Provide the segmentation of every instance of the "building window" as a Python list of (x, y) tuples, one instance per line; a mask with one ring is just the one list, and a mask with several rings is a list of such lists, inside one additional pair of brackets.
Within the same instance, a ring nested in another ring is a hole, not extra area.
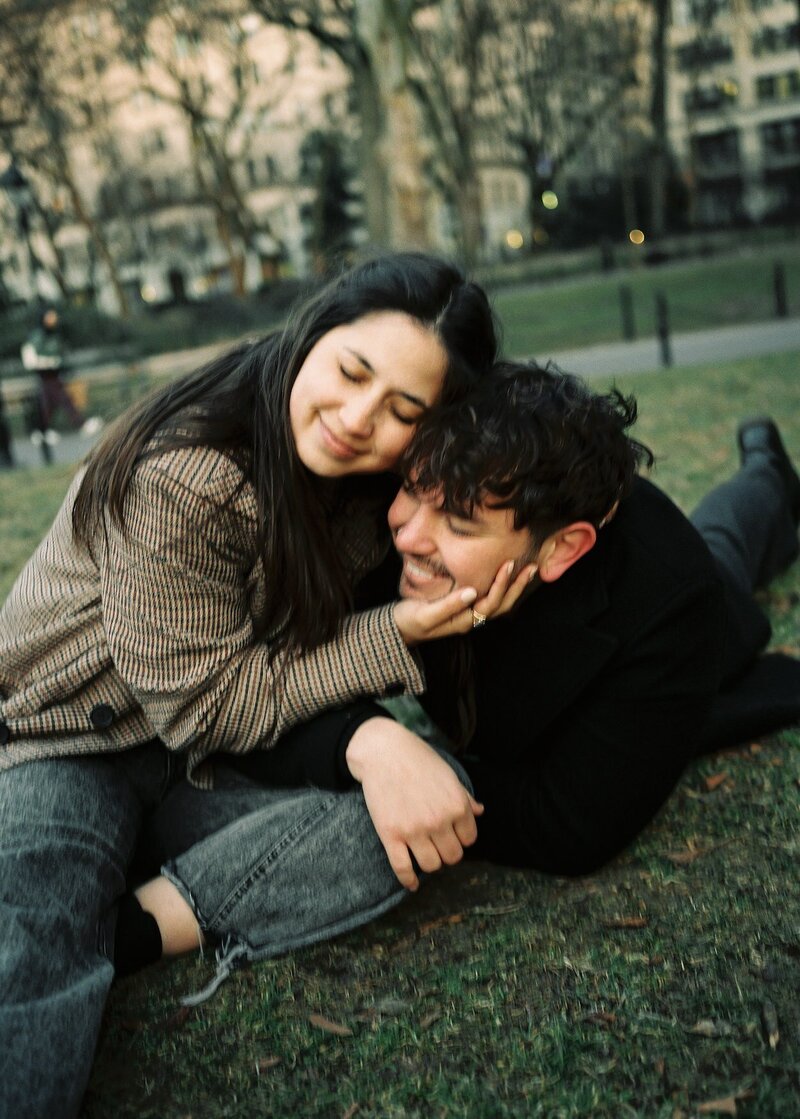
[(141, 145), (142, 157), (147, 158), (167, 151), (167, 145), (164, 133), (157, 129), (143, 135)]
[(796, 70), (778, 74), (764, 75), (757, 78), (756, 83), (756, 93), (758, 101), (780, 101), (789, 100), (800, 95), (800, 70)]
[(682, 8), (683, 24), (698, 23), (707, 26), (717, 17), (730, 11), (730, 0), (683, 0)]
[(713, 112), (732, 105), (738, 100), (739, 90), (738, 82), (730, 78), (708, 85), (697, 86), (685, 93), (684, 102), (685, 111), (690, 114), (695, 113)]
[(800, 22), (779, 26), (767, 26), (760, 29), (754, 34), (752, 41), (752, 52), (754, 56), (758, 57), (790, 50), (800, 46)]
[(693, 159), (698, 168), (710, 171), (723, 171), (739, 166), (739, 132), (733, 128), (724, 131), (707, 135), (694, 137), (692, 141), (692, 147)]
[(770, 122), (759, 127), (763, 152), (765, 157), (774, 156), (783, 156), (800, 154), (800, 116), (780, 121)]
[(726, 36), (704, 36), (677, 48), (675, 54), (677, 68), (683, 71), (692, 71), (708, 67), (718, 63), (729, 62), (733, 60), (733, 49), (730, 39)]

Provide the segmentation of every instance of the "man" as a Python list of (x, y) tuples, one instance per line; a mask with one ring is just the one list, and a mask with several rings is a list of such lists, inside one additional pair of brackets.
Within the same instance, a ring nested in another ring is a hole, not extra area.
[(650, 483), (632, 474), (648, 452), (625, 434), (636, 413), (620, 396), (599, 396), (568, 375), (508, 363), (467, 404), (452, 407), (420, 431), (407, 465), (409, 481), (388, 513), (401, 566), (400, 594), (433, 600), (463, 583), (484, 594), (502, 560), (536, 564), (530, 591), (507, 616), (484, 623), (478, 615), (471, 635), (419, 645), (428, 685), (423, 702), (438, 724), (466, 741), (461, 761), (477, 798), (454, 796), (454, 777), (436, 752), (367, 703), (328, 714), (293, 732), (278, 750), (253, 761), (265, 780), (343, 788), (360, 781), (373, 822), (400, 882), (413, 889), (418, 882), (415, 866), (430, 872), (464, 853), (557, 874), (591, 873), (627, 845), (658, 811), (692, 756), (800, 719), (800, 662), (778, 655), (758, 657), (770, 634), (769, 623), (751, 594), (791, 563), (798, 551), (800, 484), (773, 422), (759, 419), (739, 428), (741, 468), (733, 480), (709, 494), (689, 521)]

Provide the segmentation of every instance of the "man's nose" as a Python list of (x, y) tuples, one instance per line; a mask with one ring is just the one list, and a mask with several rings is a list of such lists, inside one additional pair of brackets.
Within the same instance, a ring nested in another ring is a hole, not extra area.
[(418, 554), (427, 554), (433, 550), (433, 544), (429, 530), (428, 508), (424, 503), (420, 503), (410, 514), (395, 531), (395, 542), (401, 550)]

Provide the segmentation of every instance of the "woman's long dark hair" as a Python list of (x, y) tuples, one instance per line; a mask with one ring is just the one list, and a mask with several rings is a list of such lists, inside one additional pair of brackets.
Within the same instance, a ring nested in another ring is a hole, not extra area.
[(104, 510), (122, 526), (125, 496), (137, 464), (148, 455), (182, 447), (209, 446), (232, 458), (255, 487), (259, 519), (257, 549), (266, 573), (266, 602), (256, 625), (257, 635), (273, 634), (274, 648), (310, 648), (334, 636), (352, 603), (348, 581), (328, 530), (328, 513), (321, 507), (319, 482), (299, 461), (289, 425), (289, 398), (296, 376), (311, 349), (327, 331), (373, 313), (392, 310), (406, 313), (434, 332), (446, 351), (448, 360), (441, 401), (453, 400), (490, 369), (497, 347), (494, 319), (484, 292), (452, 265), (421, 253), (388, 254), (356, 267), (330, 283), (299, 307), (284, 328), (258, 341), (237, 346), (199, 370), (171, 384), (127, 411), (113, 426), (91, 456), (73, 510), (74, 538), (88, 547)]

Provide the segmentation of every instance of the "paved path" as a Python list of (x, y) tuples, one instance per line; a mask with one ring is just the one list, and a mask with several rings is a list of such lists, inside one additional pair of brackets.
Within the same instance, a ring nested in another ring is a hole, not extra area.
[[(51, 448), (53, 465), (78, 463), (88, 452), (97, 440), (97, 436), (91, 437), (86, 437), (76, 433), (63, 433), (59, 443)], [(16, 467), (41, 467), (46, 465), (40, 448), (35, 446), (27, 439), (15, 439), (12, 445), (12, 452)]]
[[(794, 318), (746, 325), (673, 335), (671, 341), (675, 368), (766, 354), (800, 351), (800, 318)], [(586, 378), (628, 373), (656, 372), (662, 369), (659, 344), (655, 337), (636, 341), (599, 345), (578, 350), (536, 354), (538, 361), (551, 359), (564, 369)], [(147, 359), (147, 372), (153, 375), (184, 372), (203, 363), (226, 346), (222, 344)], [(65, 434), (52, 452), (55, 464), (79, 461), (93, 445), (94, 440), (74, 434)], [(26, 440), (16, 440), (13, 447), (15, 462), (21, 466), (43, 466), (41, 451)], [(111, 367), (87, 372), (81, 379), (109, 377)], [(794, 362), (800, 377), (800, 361), (795, 357)], [(120, 366), (120, 376), (126, 367)]]
[[(672, 335), (671, 343), (675, 368), (767, 354), (800, 351), (800, 319), (796, 318)], [(663, 368), (658, 340), (654, 337), (635, 341), (606, 344), (576, 350), (536, 354), (539, 361), (551, 359), (563, 369), (586, 378), (628, 373), (657, 372)]]

